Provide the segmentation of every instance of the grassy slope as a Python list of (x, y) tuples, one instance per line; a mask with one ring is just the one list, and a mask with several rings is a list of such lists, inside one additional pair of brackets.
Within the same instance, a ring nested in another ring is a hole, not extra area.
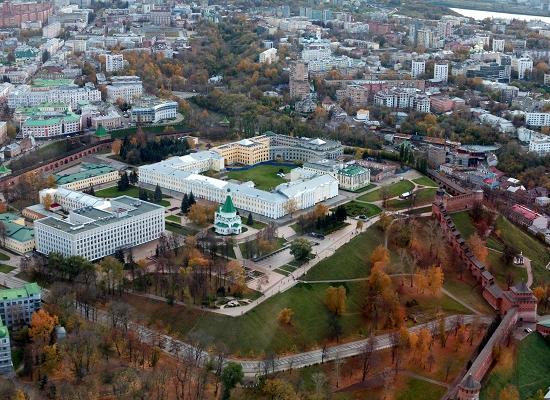
[(434, 187), (438, 187), (438, 184), (431, 179), (425, 176), (422, 176), (422, 177), (414, 179), (411, 181), (419, 185), (426, 186)]
[[(189, 335), (214, 338), (225, 343), (231, 352), (246, 355), (263, 353), (273, 351), (279, 352), (305, 350), (318, 345), (327, 338), (327, 314), (324, 304), (325, 291), (329, 284), (299, 284), (293, 288), (269, 299), (242, 317), (232, 318), (185, 308), (180, 306), (170, 306), (165, 303), (154, 302), (133, 296), (129, 296), (134, 306), (145, 318), (145, 322), (152, 323), (159, 322), (185, 338)], [(355, 238), (349, 243), (343, 246), (331, 257), (322, 261), (308, 273), (307, 280), (325, 280), (366, 277), (369, 270), (364, 261), (375, 247), (382, 242), (383, 236), (376, 226)], [(362, 282), (349, 282), (344, 285), (348, 291), (347, 311), (342, 318), (343, 336), (349, 339), (364, 336), (369, 328), (360, 312), (360, 306), (363, 300)], [(448, 314), (471, 312), (447, 296), (433, 297), (417, 295), (403, 296), (403, 302), (413, 296), (420, 304), (409, 311), (421, 316), (422, 320), (431, 319), (439, 309)], [(288, 306), (294, 310), (293, 327), (282, 327), (277, 321), (277, 316), (280, 310)]]
[[(386, 186), (390, 198), (398, 196), (406, 192), (410, 191), (414, 188), (414, 184), (408, 180), (404, 180)], [(368, 202), (370, 202), (382, 200), (380, 196), (380, 189), (378, 189), (373, 191), (359, 197), (358, 200)]]
[[(545, 266), (550, 262), (550, 249), (538, 240), (515, 225), (502, 216), (498, 216), (496, 223), (496, 229), (501, 237), (497, 238), (494, 234), (490, 236), (487, 241), (487, 246), (494, 249), (501, 251), (506, 244), (521, 252), (532, 260), (532, 266), (535, 284), (548, 281), (550, 278), (550, 272), (545, 270)], [(476, 231), (467, 212), (452, 213), (452, 219), (464, 238), (467, 238)], [(489, 261), (495, 267), (499, 265), (498, 258), (498, 253), (489, 251)], [(518, 268), (513, 268), (512, 273), (518, 277), (525, 276), (525, 272)], [(521, 271), (518, 274), (517, 270)]]
[(512, 367), (510, 368), (497, 365), (488, 375), (482, 387), (481, 400), (490, 400), (497, 397), (502, 388), (509, 384), (515, 385), (519, 389), (521, 399), (526, 399), (535, 394), (540, 388), (545, 392), (550, 384), (550, 364), (548, 361), (550, 358), (550, 347), (539, 334), (534, 333), (530, 335), (519, 344)]
[(428, 400), (440, 400), (447, 390), (443, 387), (419, 379), (413, 378), (408, 378), (405, 389), (396, 394), (396, 400), (415, 400), (419, 399)]
[(384, 236), (380, 229), (375, 225), (362, 234), (354, 238), (349, 242), (337, 249), (331, 257), (323, 260), (308, 272), (303, 279), (308, 280), (350, 279), (368, 276), (370, 269), (370, 264), (367, 268), (367, 261), (370, 254), (377, 246), (383, 244)]
[[(429, 204), (433, 203), (435, 195), (437, 188), (424, 188), (415, 191), (416, 197), (414, 204), (415, 207)], [(412, 203), (412, 199), (395, 199), (387, 201), (387, 208), (391, 210), (397, 210), (404, 209), (410, 207)]]
[(513, 247), (531, 259), (535, 285), (537, 283), (547, 282), (550, 278), (550, 272), (545, 270), (545, 266), (550, 262), (550, 248), (542, 243), (538, 240), (522, 230), (503, 217), (499, 215), (496, 225), (496, 229), (500, 231), (500, 237), (503, 242)]

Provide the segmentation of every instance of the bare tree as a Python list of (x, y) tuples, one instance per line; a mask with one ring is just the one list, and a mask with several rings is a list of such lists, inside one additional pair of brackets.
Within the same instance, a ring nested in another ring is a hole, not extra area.
[(389, 340), (392, 350), (392, 363), (396, 362), (395, 361), (396, 356), (399, 351), (400, 335), (398, 331), (394, 331), (389, 334)]
[(126, 303), (114, 301), (109, 304), (108, 309), (108, 313), (111, 320), (111, 324), (113, 328), (119, 328), (126, 332), (128, 331), (128, 325), (130, 321), (131, 316), (133, 312), (133, 308)]
[(361, 357), (362, 361), (362, 382), (364, 382), (369, 371), (371, 367), (375, 361), (375, 354), (377, 344), (377, 340), (375, 335), (372, 332), (362, 349)]
[(97, 334), (91, 331), (79, 331), (71, 334), (66, 340), (64, 344), (65, 350), (70, 362), (71, 368), (75, 374), (78, 380), (81, 380), (90, 373), (95, 363), (97, 354), (98, 340)]
[(320, 397), (323, 394), (327, 381), (325, 374), (321, 372), (317, 372), (312, 375), (312, 379), (314, 383), (315, 387), (315, 392), (316, 396)]

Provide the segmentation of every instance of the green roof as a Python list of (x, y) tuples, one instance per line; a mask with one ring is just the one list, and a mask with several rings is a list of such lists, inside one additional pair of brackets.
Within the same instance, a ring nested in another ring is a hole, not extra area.
[(0, 168), (0, 174), (9, 174), (13, 171), (12, 170), (3, 165), (1, 165)]
[(67, 113), (62, 116), (50, 117), (32, 116), (23, 122), (23, 126), (37, 127), (57, 125), (60, 124), (62, 120), (66, 123), (76, 122), (80, 121), (80, 116), (73, 113)]
[(4, 225), (6, 232), (6, 236), (21, 243), (29, 241), (34, 238), (34, 229), (12, 222), (13, 221), (20, 218), (20, 216), (16, 214), (12, 213), (2, 213), (0, 216), (0, 220)]
[(79, 122), (80, 120), (80, 116), (76, 114), (72, 113), (69, 113), (63, 118), (65, 122)]
[(348, 176), (354, 176), (364, 174), (367, 170), (359, 166), (354, 165), (350, 165), (340, 170), (339, 173)]
[(61, 185), (69, 183), (74, 182), (80, 181), (92, 177), (102, 175), (115, 171), (115, 168), (105, 164), (91, 164), (87, 163), (82, 165), (82, 170), (71, 174), (61, 175), (54, 175), (56, 179), (56, 184)]
[(96, 134), (94, 135), (99, 137), (108, 135), (108, 134), (105, 128), (101, 125), (96, 129), (95, 133)]
[(57, 125), (61, 123), (61, 118), (57, 117), (53, 117), (55, 118), (40, 119), (28, 118), (23, 124), (24, 126), (37, 127), (48, 126)]
[(36, 282), (28, 283), (23, 286), (24, 287), (7, 289), (0, 290), (0, 300), (11, 300), (24, 297), (29, 297), (32, 295), (40, 294), (41, 289)]
[(34, 79), (32, 83), (33, 88), (34, 87), (55, 87), (69, 85), (73, 83), (73, 79)]
[(236, 213), (236, 209), (234, 206), (230, 195), (228, 194), (224, 203), (221, 209), (221, 212), (226, 213)]
[(5, 222), (10, 222), (17, 219), (21, 218), (20, 216), (14, 213), (8, 212), (4, 213), (1, 213), (0, 216), (0, 221)]
[(16, 58), (33, 58), (38, 54), (38, 50), (31, 48), (26, 48), (28, 49), (20, 50), (16, 50), (15, 53), (14, 52)]

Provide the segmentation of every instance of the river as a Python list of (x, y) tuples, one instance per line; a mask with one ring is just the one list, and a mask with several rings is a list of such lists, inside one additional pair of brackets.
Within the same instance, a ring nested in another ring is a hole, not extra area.
[(456, 8), (449, 8), (457, 13), (466, 17), (472, 18), (478, 20), (482, 20), (487, 18), (504, 19), (508, 20), (515, 19), (529, 21), (533, 21), (538, 20), (550, 24), (550, 17), (539, 16), (518, 14), (504, 13), (488, 11), (483, 11), (466, 9)]

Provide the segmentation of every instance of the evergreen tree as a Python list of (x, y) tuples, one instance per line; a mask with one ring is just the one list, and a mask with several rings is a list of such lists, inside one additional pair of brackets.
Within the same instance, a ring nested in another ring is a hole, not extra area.
[(253, 217), (251, 213), (249, 213), (247, 219), (247, 225), (249, 226), (253, 226), (254, 224), (254, 222)]
[(141, 188), (139, 188), (139, 196), (138, 196), (140, 200), (147, 201), (149, 200), (148, 197), (147, 191), (145, 189)]
[(118, 190), (119, 191), (124, 191), (128, 189), (130, 185), (129, 180), (127, 173), (123, 173), (123, 174), (117, 184)]
[(120, 150), (119, 155), (122, 160), (125, 160), (127, 156), (128, 151), (130, 146), (130, 142), (129, 141), (128, 136), (125, 136), (122, 143)]
[(137, 184), (138, 180), (138, 176), (135, 170), (132, 170), (132, 171), (129, 176), (129, 180), (132, 185), (133, 185)]
[(159, 185), (157, 184), (155, 188), (155, 191), (153, 197), (154, 202), (158, 203), (161, 202), (162, 198), (162, 192)]
[(190, 192), (189, 199), (189, 207), (193, 206), (192, 205), (196, 203), (196, 201), (194, 197), (193, 192)]
[(87, 193), (93, 196), (95, 196), (95, 191), (93, 186), (90, 186), (90, 187)]
[(123, 264), (125, 263), (125, 257), (124, 253), (122, 249), (117, 249), (115, 252), (114, 257)]
[(185, 193), (184, 193), (181, 204), (181, 210), (183, 214), (187, 214), (187, 213), (189, 209), (189, 202), (188, 195)]

